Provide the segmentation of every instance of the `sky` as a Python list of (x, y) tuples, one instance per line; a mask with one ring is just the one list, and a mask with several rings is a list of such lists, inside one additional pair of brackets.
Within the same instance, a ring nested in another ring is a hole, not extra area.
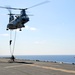
[[(27, 14), (31, 14), (34, 16), (29, 16), (30, 20), (29, 22), (25, 24), (25, 28), (23, 28), (21, 32), (17, 30), (16, 45), (15, 43), (14, 55), (75, 55), (75, 0), (48, 0), (46, 1), (51, 1), (49, 2), (44, 4), (27, 10)], [(9, 13), (8, 10), (4, 9), (1, 8), (0, 11), (0, 55), (10, 55), (9, 43), (10, 37), (10, 31), (6, 31), (6, 27), (8, 23), (9, 17), (7, 14)], [(39, 0), (40, 1), (36, 0), (0, 0), (0, 6), (7, 6), (19, 8), (26, 8), (47, 0)], [(20, 11), (18, 11), (12, 10), (12, 13), (20, 13)], [(12, 37), (12, 41), (14, 37), (14, 33), (15, 33), (13, 30)]]

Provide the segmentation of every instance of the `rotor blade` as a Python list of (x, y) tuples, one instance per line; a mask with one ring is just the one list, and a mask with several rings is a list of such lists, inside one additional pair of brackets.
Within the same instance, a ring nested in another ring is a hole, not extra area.
[[(11, 13), (11, 15), (20, 16), (20, 14), (13, 14)], [(34, 16), (35, 15), (29, 14), (26, 15), (30, 16)], [(10, 14), (6, 14), (9, 15), (10, 15)]]
[(0, 6), (0, 8), (5, 8), (6, 10), (6, 7), (4, 7)]
[(14, 8), (8, 7), (10, 8), (6, 7), (8, 9), (20, 10), (23, 10), (20, 8)]
[(0, 8), (9, 9), (19, 10), (23, 10), (20, 8), (16, 8), (6, 7), (0, 6)]
[(29, 16), (33, 16), (35, 15), (30, 14), (26, 14)]
[[(49, 2), (51, 2), (47, 0), (47, 1), (42, 2), (32, 6), (27, 8), (25, 8), (23, 9), (25, 10), (38, 6)], [(0, 6), (0, 8), (10, 9), (17, 10), (23, 10), (22, 8), (16, 8), (6, 7)]]
[(46, 3), (51, 2), (47, 0), (47, 1), (42, 2), (32, 6), (27, 8), (25, 8), (25, 10), (38, 6)]
[[(21, 15), (19, 14), (13, 14), (11, 13), (11, 15)], [(10, 15), (10, 14), (6, 14), (9, 15)]]

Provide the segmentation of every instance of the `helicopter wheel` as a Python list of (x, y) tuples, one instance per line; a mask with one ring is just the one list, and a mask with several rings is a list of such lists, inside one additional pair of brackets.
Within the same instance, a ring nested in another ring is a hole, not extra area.
[(10, 30), (8, 28), (5, 30)]
[(25, 27), (24, 24), (23, 27)]
[(19, 31), (23, 31), (21, 29), (21, 27)]

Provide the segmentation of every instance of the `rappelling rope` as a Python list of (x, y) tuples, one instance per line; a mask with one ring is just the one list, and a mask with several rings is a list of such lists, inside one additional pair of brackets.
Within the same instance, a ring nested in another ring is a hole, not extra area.
[(10, 47), (10, 54), (13, 55), (14, 53), (15, 46), (16, 40), (16, 29), (15, 32), (13, 44), (13, 49), (11, 49), (12, 39), (12, 30), (10, 30), (10, 39), (9, 43)]
[(10, 55), (12, 52), (11, 48), (12, 40), (12, 30), (10, 30), (10, 38), (9, 42), (10, 50)]
[(15, 47), (16, 39), (16, 37), (17, 31), (15, 30), (14, 42), (13, 45), (12, 55), (13, 55)]

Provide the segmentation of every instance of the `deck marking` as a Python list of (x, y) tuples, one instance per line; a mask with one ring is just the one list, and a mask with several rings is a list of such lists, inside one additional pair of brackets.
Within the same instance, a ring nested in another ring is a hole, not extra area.
[(74, 73), (75, 75), (75, 71), (73, 70), (69, 70), (58, 68), (52, 67), (42, 66), (34, 64), (24, 64), (20, 65), (10, 66), (3, 67), (6, 68), (13, 68), (25, 66), (31, 66), (41, 68), (51, 70), (59, 71), (69, 73)]
[(26, 64), (24, 64), (20, 65), (10, 66), (3, 67), (6, 68), (12, 68), (21, 67), (25, 65)]
[(50, 67), (44, 66), (34, 65), (30, 65), (28, 66), (33, 66), (45, 69), (56, 70), (56, 71), (60, 71), (68, 73), (74, 73), (75, 75), (75, 71), (71, 70), (69, 70), (58, 68)]

